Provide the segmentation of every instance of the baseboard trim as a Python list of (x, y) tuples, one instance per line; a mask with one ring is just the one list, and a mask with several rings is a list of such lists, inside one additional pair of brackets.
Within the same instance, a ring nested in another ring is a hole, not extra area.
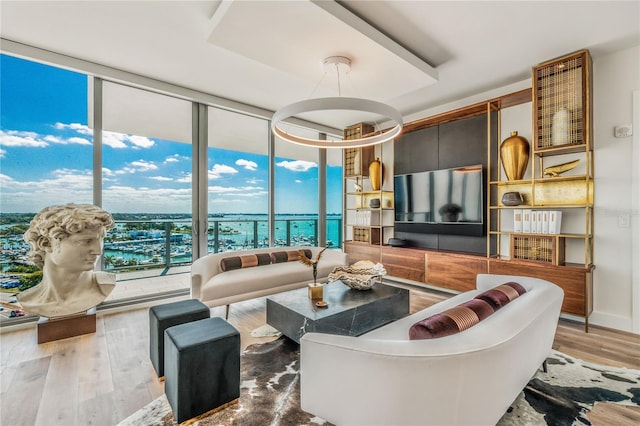
[(589, 318), (590, 325), (595, 325), (610, 329), (617, 331), (633, 333), (632, 321), (631, 318), (601, 312), (593, 311)]

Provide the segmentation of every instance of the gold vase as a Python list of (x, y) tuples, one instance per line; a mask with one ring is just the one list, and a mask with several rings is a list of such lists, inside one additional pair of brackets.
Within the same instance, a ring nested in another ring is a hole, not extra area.
[(369, 166), (369, 174), (370, 182), (372, 190), (377, 191), (381, 189), (382, 183), (383, 168), (382, 164), (378, 158), (377, 158), (371, 162)]
[(503, 167), (508, 180), (518, 180), (522, 179), (525, 173), (528, 163), (530, 146), (528, 141), (523, 137), (518, 135), (518, 131), (512, 131), (510, 136), (503, 141), (500, 147), (500, 154)]

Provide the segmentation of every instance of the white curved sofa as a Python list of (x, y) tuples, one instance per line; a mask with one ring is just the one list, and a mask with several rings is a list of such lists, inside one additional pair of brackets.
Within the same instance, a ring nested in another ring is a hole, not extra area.
[[(526, 277), (482, 274), (477, 276), (477, 290), (463, 293), (409, 316), (358, 337), (308, 333), (301, 338), (301, 409), (338, 425), (495, 425), (524, 388), (550, 353), (563, 299), (562, 289), (547, 281)], [(483, 291), (510, 281), (520, 284), (528, 291), (468, 330), (450, 336), (425, 340), (409, 340), (408, 331), (411, 325), (429, 316), (467, 301)]]
[[(247, 256), (251, 254), (296, 251), (302, 249), (310, 249), (314, 260), (322, 247), (308, 247), (275, 247), (215, 253), (200, 258), (192, 263), (191, 272), (191, 298), (198, 299), (210, 307), (222, 306), (241, 301), (303, 287), (313, 281), (312, 268), (298, 261), (293, 261), (236, 269), (224, 272), (221, 268), (220, 261), (227, 257)], [(346, 266), (348, 257), (346, 253), (336, 250), (326, 249), (318, 263), (317, 276), (318, 282), (324, 282), (336, 266)]]

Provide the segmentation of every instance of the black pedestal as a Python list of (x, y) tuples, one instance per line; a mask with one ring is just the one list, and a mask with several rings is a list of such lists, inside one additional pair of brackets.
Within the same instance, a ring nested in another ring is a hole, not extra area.
[(197, 299), (191, 299), (182, 301), (159, 305), (151, 307), (149, 311), (150, 335), (150, 359), (159, 377), (164, 376), (164, 333), (167, 328), (177, 325), (210, 317), (210, 308)]
[(178, 423), (180, 423), (234, 402), (240, 397), (240, 333), (222, 318), (214, 317), (168, 328), (165, 332), (165, 394)]

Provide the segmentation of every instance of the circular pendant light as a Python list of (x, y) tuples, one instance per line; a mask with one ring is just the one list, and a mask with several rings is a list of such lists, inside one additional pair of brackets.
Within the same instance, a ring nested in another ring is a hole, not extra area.
[[(284, 141), (310, 147), (325, 148), (347, 148), (368, 146), (382, 143), (393, 139), (401, 133), (403, 125), (402, 116), (397, 110), (386, 104), (367, 99), (348, 97), (326, 97), (300, 101), (288, 105), (276, 111), (271, 120), (271, 129), (273, 133)], [(363, 112), (383, 116), (394, 123), (393, 127), (366, 137), (346, 140), (325, 140), (308, 138), (297, 136), (282, 129), (281, 124), (288, 118), (301, 114), (327, 110), (343, 110)], [(340, 92), (340, 83), (339, 76), (341, 71), (349, 70), (351, 61), (344, 57), (335, 56), (324, 59), (325, 70), (334, 67), (338, 75), (338, 88)]]

